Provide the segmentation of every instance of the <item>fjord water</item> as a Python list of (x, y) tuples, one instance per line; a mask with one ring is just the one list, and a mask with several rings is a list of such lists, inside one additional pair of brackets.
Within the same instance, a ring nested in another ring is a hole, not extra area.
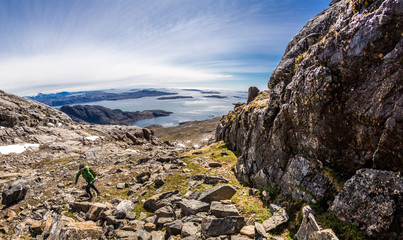
[[(123, 111), (133, 111), (154, 110), (159, 109), (172, 112), (171, 116), (163, 117), (159, 117), (152, 119), (147, 119), (138, 121), (132, 124), (141, 127), (157, 124), (167, 127), (175, 126), (182, 122), (208, 119), (221, 116), (226, 114), (234, 107), (233, 103), (240, 102), (245, 102), (247, 98), (247, 92), (241, 91), (227, 91), (219, 90), (218, 93), (203, 93), (200, 91), (192, 90), (170, 89), (158, 89), (165, 92), (173, 92), (178, 94), (176, 95), (162, 96), (163, 97), (190, 96), (194, 98), (187, 98), (163, 100), (158, 100), (159, 97), (147, 97), (136, 99), (129, 99), (113, 101), (103, 101), (88, 103), (85, 104), (90, 105), (99, 105), (113, 109), (120, 109)], [(218, 95), (227, 98), (206, 97), (212, 95)]]

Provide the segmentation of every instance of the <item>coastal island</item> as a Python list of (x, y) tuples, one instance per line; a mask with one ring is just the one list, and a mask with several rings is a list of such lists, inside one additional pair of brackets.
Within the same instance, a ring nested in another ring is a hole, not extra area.
[(130, 112), (117, 109), (113, 110), (102, 106), (94, 105), (65, 105), (60, 108), (60, 110), (70, 116), (73, 120), (77, 122), (81, 122), (93, 124), (100, 124), (105, 125), (109, 124), (118, 125), (129, 125), (134, 122), (145, 119), (151, 119), (157, 117), (168, 116), (173, 112), (169, 112), (162, 110), (150, 110)]

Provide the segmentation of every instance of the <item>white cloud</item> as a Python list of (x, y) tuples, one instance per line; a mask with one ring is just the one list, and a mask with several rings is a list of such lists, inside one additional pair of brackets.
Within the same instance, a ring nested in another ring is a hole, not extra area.
[(152, 83), (154, 85), (165, 84), (168, 82), (193, 82), (219, 80), (231, 77), (231, 75), (208, 71), (208, 70), (189, 67), (161, 62), (156, 58), (155, 60), (132, 56), (120, 55), (116, 53), (112, 54), (106, 54), (101, 51), (97, 51), (94, 49), (90, 51), (86, 50), (81, 52), (77, 50), (51, 55), (45, 55), (21, 58), (16, 58), (0, 61), (0, 76), (4, 84), (2, 88), (6, 90), (15, 90), (20, 89), (27, 93), (32, 86), (51, 85), (59, 91), (66, 89), (66, 86), (84, 86), (96, 89), (101, 87), (115, 87), (119, 85), (146, 85)]
[(14, 7), (16, 12), (7, 15), (7, 4), (0, 3), (0, 89), (23, 95), (41, 92), (53, 92), (65, 90), (89, 90), (107, 88), (139, 86), (158, 86), (166, 84), (197, 83), (208, 81), (237, 80), (236, 74), (271, 72), (277, 64), (286, 44), (298, 29), (295, 23), (301, 24), (300, 18), (307, 12), (289, 9), (296, 3), (272, 1), (235, 1), (231, 0), (197, 1), (182, 0), (162, 1), (70, 1), (54, 4), (50, 1), (27, 1)]

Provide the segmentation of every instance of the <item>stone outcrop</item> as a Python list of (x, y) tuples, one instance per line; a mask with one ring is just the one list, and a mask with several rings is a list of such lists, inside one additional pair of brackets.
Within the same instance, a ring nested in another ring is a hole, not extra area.
[(243, 217), (237, 216), (231, 216), (229, 217), (222, 218), (210, 217), (204, 218), (202, 224), (202, 231), (203, 235), (208, 236), (230, 235), (234, 234), (239, 233), (242, 228), (244, 227), (245, 223), (245, 221)]
[(24, 180), (19, 180), (12, 183), (6, 188), (4, 190), (2, 193), (2, 204), (8, 206), (16, 203), (19, 201), (23, 200), (28, 191), (29, 188), (28, 181)]
[(301, 240), (338, 240), (337, 236), (334, 233), (331, 229), (322, 229), (318, 224), (315, 218), (314, 213), (310, 206), (305, 206), (302, 211), (303, 213), (303, 219), (299, 229), (296, 235), (295, 236), (296, 239)]
[(210, 203), (213, 201), (218, 201), (222, 200), (231, 199), (234, 194), (236, 193), (236, 189), (233, 186), (229, 185), (221, 185), (223, 186), (218, 186), (203, 193), (201, 195), (198, 200), (205, 202)]
[[(228, 142), (240, 155), (234, 171), (240, 180), (255, 187), (262, 188), (272, 183), (280, 186), (283, 193), (291, 194), (294, 199), (304, 199), (310, 202), (316, 198), (323, 198), (331, 202), (338, 190), (326, 168), (335, 173), (344, 181), (354, 175), (357, 170), (367, 168), (398, 172), (403, 170), (403, 131), (402, 127), (403, 111), (403, 68), (401, 67), (403, 54), (403, 24), (403, 2), (399, 0), (380, 0), (368, 1), (340, 0), (331, 2), (331, 6), (309, 21), (304, 27), (289, 43), (279, 64), (271, 76), (268, 86), (269, 90), (263, 91), (251, 102), (235, 106), (234, 110), (222, 118), (216, 132), (216, 139)], [(381, 221), (381, 216), (377, 215), (373, 221)], [(376, 199), (382, 197), (376, 193), (371, 198)]]
[(358, 168), (367, 167), (397, 171), (402, 169), (402, 125), (397, 123), (402, 121), (402, 70), (400, 60), (402, 56), (402, 24), (402, 2), (392, 0), (378, 1), (356, 13), (352, 7), (352, 1), (343, 0), (337, 2), (314, 18), (298, 33), (288, 45), (281, 62), (273, 73), (269, 82), (269, 90), (262, 93), (251, 103), (237, 108), (224, 117), (217, 130), (217, 139), (228, 141), (234, 149), (242, 154), (236, 167), (238, 176), (247, 182), (252, 183), (253, 179), (261, 169), (270, 180), (279, 182), (284, 171), (292, 158), (297, 154), (319, 160), (325, 165), (351, 176)]
[(24, 126), (31, 127), (54, 125), (62, 124), (65, 125), (71, 123), (72, 121), (67, 115), (55, 109), (51, 108), (44, 104), (39, 103), (33, 100), (28, 99), (20, 97), (10, 94), (4, 92), (0, 90), (0, 97), (1, 101), (0, 106), (0, 126), (7, 127)]
[(369, 169), (361, 169), (350, 179), (346, 182), (341, 192), (334, 200), (330, 208), (331, 211), (342, 220), (351, 222), (359, 226), (370, 236), (382, 239), (392, 239), (401, 233), (403, 210), (402, 206), (403, 198), (403, 179), (400, 173), (395, 173), (391, 171), (384, 171)]
[(262, 223), (263, 226), (266, 232), (268, 232), (276, 228), (280, 225), (288, 221), (289, 217), (284, 208), (274, 205), (275, 207), (275, 209), (271, 210), (273, 213), (273, 215), (268, 219)]
[(248, 90), (248, 97), (247, 102), (248, 104), (255, 99), (258, 94), (259, 94), (260, 90), (256, 87), (252, 86), (254, 87), (250, 87)]

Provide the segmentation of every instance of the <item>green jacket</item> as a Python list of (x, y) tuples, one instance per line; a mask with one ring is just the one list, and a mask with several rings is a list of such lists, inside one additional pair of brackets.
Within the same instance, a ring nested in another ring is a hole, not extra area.
[(80, 175), (81, 174), (82, 174), (84, 179), (85, 179), (87, 183), (92, 184), (94, 183), (95, 179), (91, 172), (90, 171), (88, 166), (85, 166), (84, 169), (84, 173), (81, 173), (81, 170), (78, 171), (76, 175), (75, 182), (76, 184)]

